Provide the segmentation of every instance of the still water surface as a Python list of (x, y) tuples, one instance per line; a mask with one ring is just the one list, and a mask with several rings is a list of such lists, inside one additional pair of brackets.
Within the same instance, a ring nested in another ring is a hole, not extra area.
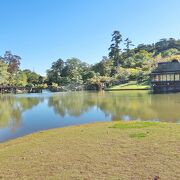
[(10, 139), (18, 137), (35, 132), (47, 129), (72, 125), (101, 121), (110, 121), (123, 120), (127, 121), (134, 120), (161, 121), (179, 123), (180, 121), (180, 93), (172, 94), (151, 94), (147, 91), (123, 91), (121, 92), (79, 92), (57, 93), (53, 93), (45, 92), (41, 94), (4, 95), (0, 95), (0, 142), (6, 141)]

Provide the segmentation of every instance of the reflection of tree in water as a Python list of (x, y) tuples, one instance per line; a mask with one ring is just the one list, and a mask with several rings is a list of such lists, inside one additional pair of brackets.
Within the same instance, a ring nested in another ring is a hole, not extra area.
[[(73, 116), (79, 116), (83, 113), (87, 112), (88, 110), (94, 106), (95, 106), (102, 110), (105, 114), (109, 114), (113, 116), (116, 119), (120, 119), (121, 116), (125, 114), (129, 114), (129, 112), (134, 112), (141, 115), (145, 114), (142, 110), (142, 105), (145, 104), (144, 108), (149, 111), (149, 113), (153, 113), (152, 112), (149, 108), (147, 109), (148, 100), (147, 96), (149, 95), (146, 93), (141, 93), (137, 94), (137, 91), (134, 95), (134, 93), (127, 93), (105, 92), (92, 93), (86, 92), (73, 92), (69, 93), (66, 93), (62, 95), (57, 94), (51, 97), (50, 97), (48, 105), (54, 107), (56, 113), (58, 113), (62, 116), (66, 115), (67, 114)], [(138, 101), (140, 97), (141, 101)]]
[(54, 108), (55, 112), (61, 115), (62, 116), (69, 115), (77, 117), (81, 115), (82, 113), (87, 112), (89, 108), (93, 106), (94, 104), (91, 103), (89, 99), (89, 96), (87, 96), (87, 93), (81, 92), (69, 92), (71, 93), (60, 94), (62, 95), (56, 94), (48, 99), (50, 100), (49, 101), (48, 104), (49, 106)]
[(102, 94), (104, 98), (97, 96), (98, 102), (97, 106), (103, 111), (104, 111), (112, 115), (112, 120), (116, 120), (126, 118), (128, 117), (135, 120), (137, 119), (146, 120), (156, 120), (174, 122), (180, 120), (179, 110), (180, 108), (180, 94), (160, 94), (158, 95), (150, 94), (147, 92), (140, 92), (135, 91), (137, 92), (109, 92)]
[(107, 92), (104, 96), (104, 101), (99, 101), (98, 107), (99, 106), (101, 110), (105, 111), (112, 115), (112, 120), (116, 120), (123, 119), (127, 116), (128, 117), (131, 119), (138, 119), (140, 118), (146, 120), (149, 116), (154, 114), (154, 113), (150, 107), (150, 98), (148, 93), (140, 92)]
[(35, 106), (39, 103), (41, 99), (37, 98), (23, 97), (18, 97), (11, 95), (0, 95), (0, 127), (4, 127), (8, 125), (10, 122), (13, 129), (16, 129), (16, 127), (19, 127), (21, 122), (21, 116), (23, 112), (30, 109), (34, 106)]
[(180, 121), (180, 112), (179, 114), (180, 106), (180, 93), (175, 93), (173, 94), (165, 94), (153, 95), (151, 99), (151, 108), (156, 112), (157, 116), (158, 117), (159, 117), (161, 121), (171, 122), (175, 122)]
[(91, 108), (95, 106), (102, 110), (106, 114), (112, 115), (112, 120), (127, 119), (133, 119), (150, 120), (173, 121), (175, 122), (180, 118), (178, 110), (180, 107), (180, 94), (167, 95), (169, 94), (163, 95), (154, 95), (144, 91), (127, 91), (125, 92), (101, 92), (97, 93), (81, 92), (76, 92), (66, 93), (62, 95), (57, 94), (49, 98), (49, 106), (53, 107), (56, 113), (60, 114), (62, 116), (69, 115), (77, 117), (86, 112)]

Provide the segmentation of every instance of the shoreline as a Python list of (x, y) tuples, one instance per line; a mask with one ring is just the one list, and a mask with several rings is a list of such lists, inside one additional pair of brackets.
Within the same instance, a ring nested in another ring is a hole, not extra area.
[(128, 88), (130, 89), (126, 88), (128, 89), (105, 89), (105, 91), (135, 91), (133, 90), (140, 91), (138, 90), (143, 91), (151, 91), (151, 89), (150, 88), (146, 89), (140, 89), (136, 88), (138, 89), (134, 89)]

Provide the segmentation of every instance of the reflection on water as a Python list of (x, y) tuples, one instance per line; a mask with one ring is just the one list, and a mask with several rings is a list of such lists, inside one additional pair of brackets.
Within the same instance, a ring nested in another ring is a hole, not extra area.
[(5, 95), (1, 95), (0, 98), (0, 125), (1, 129), (3, 127), (9, 126), (7, 125), (11, 124), (13, 125), (12, 128), (16, 128), (16, 127), (20, 126), (21, 122), (21, 116), (24, 111), (29, 110), (34, 106), (38, 104), (39, 103), (41, 99), (37, 98), (33, 98), (27, 97), (16, 98), (15, 96)]
[(180, 115), (179, 111), (180, 107), (180, 93), (172, 94), (151, 94), (146, 91), (128, 91), (124, 92), (86, 92), (52, 93), (25, 95), (0, 95), (0, 141), (4, 141), (13, 138), (17, 137), (37, 131), (51, 128), (67, 126), (68, 125), (79, 124), (97, 121), (124, 120), (152, 120), (157, 121), (180, 122)]

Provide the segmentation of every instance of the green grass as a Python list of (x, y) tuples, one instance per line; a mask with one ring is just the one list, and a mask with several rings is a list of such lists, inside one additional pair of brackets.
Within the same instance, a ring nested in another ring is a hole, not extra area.
[(132, 133), (134, 134), (130, 134), (129, 137), (134, 138), (143, 138), (147, 136), (147, 133)]
[(168, 123), (142, 122), (137, 121), (133, 122), (123, 122), (114, 122), (96, 123), (84, 125), (67, 127), (58, 129), (54, 129), (33, 134), (4, 143), (0, 143), (0, 179), (74, 179), (118, 179), (127, 180), (132, 179), (137, 180), (154, 179), (155, 176), (160, 176), (161, 179), (166, 180), (170, 179), (175, 180), (180, 179), (180, 155), (179, 151), (180, 143), (180, 125)]
[(133, 89), (131, 90), (136, 89), (138, 90), (139, 88), (139, 90), (150, 89), (150, 85), (149, 85), (145, 83), (138, 84), (136, 81), (132, 81), (128, 83), (115, 86), (112, 87), (107, 89), (108, 90), (119, 90), (117, 89), (122, 90), (126, 90), (126, 89), (130, 90)]
[(112, 126), (110, 127), (113, 128), (125, 129), (140, 128), (144, 128), (154, 126), (160, 124), (157, 122), (147, 122), (133, 121), (129, 121), (131, 122), (126, 122), (116, 123)]

